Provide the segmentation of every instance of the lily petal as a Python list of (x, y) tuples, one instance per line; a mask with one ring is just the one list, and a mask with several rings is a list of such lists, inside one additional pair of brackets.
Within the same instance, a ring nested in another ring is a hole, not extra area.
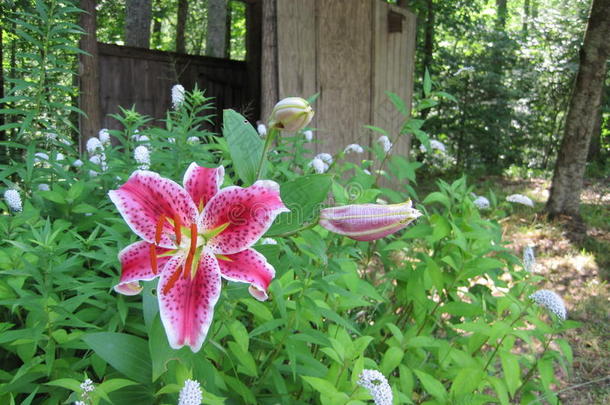
[[(158, 276), (151, 267), (151, 244), (144, 241), (139, 241), (128, 246), (121, 251), (118, 256), (122, 268), (122, 272), (119, 283), (113, 288), (119, 293), (126, 295), (137, 295), (142, 289), (138, 281), (146, 281), (154, 279)], [(155, 260), (157, 264), (161, 269), (169, 259), (169, 257), (159, 257)], [(157, 255), (167, 252), (167, 249), (157, 248)]]
[(404, 203), (387, 205), (375, 204), (360, 204), (343, 206), (321, 209), (319, 224), (323, 227), (331, 231), (351, 238), (360, 241), (370, 241), (382, 238), (404, 228), (410, 223), (422, 215), (419, 211), (413, 208), (410, 200)]
[[(162, 221), (160, 239), (156, 245), (166, 248), (175, 248), (175, 243), (171, 237), (175, 232), (169, 221), (178, 218), (182, 226), (190, 226), (196, 219), (198, 212), (189, 194), (179, 185), (173, 181), (162, 177), (151, 171), (135, 171), (128, 180), (117, 190), (110, 190), (109, 196), (129, 226), (136, 234), (149, 243), (155, 243), (157, 224)], [(163, 215), (166, 220), (161, 220)]]
[(246, 249), (244, 251), (218, 258), (218, 261), (222, 277), (231, 281), (247, 283), (251, 284), (249, 290), (252, 296), (260, 301), (264, 301), (268, 298), (267, 291), (269, 285), (275, 275), (275, 269), (269, 264), (264, 256), (258, 252), (252, 249)]
[(224, 255), (237, 253), (249, 247), (259, 239), (269, 228), (279, 213), (290, 211), (285, 206), (280, 198), (279, 185), (273, 181), (261, 180), (247, 188), (235, 187), (227, 187), (219, 191), (206, 206), (201, 217), (201, 229), (209, 231), (223, 226), (227, 226), (221, 233), (213, 237), (208, 241), (208, 245), (213, 252)]
[(194, 161), (188, 168), (184, 176), (183, 183), (185, 188), (192, 198), (197, 207), (204, 207), (218, 191), (223, 182), (224, 176), (224, 167), (220, 166), (216, 168), (209, 168), (198, 166)]
[(221, 286), (220, 270), (217, 259), (211, 254), (204, 251), (201, 256), (198, 269), (193, 279), (189, 276), (183, 277), (183, 258), (175, 257), (171, 259), (163, 270), (158, 287), (160, 314), (171, 347), (175, 349), (188, 345), (194, 353), (199, 351), (207, 335), (213, 316), (214, 307), (219, 298)]

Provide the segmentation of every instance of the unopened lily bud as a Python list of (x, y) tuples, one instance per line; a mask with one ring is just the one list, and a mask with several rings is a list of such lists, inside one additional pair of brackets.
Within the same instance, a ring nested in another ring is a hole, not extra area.
[(291, 132), (296, 132), (304, 128), (312, 119), (314, 115), (314, 111), (310, 105), (305, 99), (298, 97), (289, 97), (283, 99), (276, 104), (271, 114), (269, 125), (270, 128), (276, 128)]
[(410, 200), (404, 203), (387, 205), (379, 204), (359, 204), (328, 208), (321, 210), (319, 224), (329, 230), (336, 233), (347, 236), (358, 241), (370, 241), (382, 238), (404, 228), (415, 219), (422, 215), (419, 211), (413, 208)]

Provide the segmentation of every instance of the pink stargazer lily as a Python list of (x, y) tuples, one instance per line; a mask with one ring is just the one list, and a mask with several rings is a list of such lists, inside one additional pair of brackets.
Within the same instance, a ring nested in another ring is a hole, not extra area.
[(407, 202), (396, 204), (358, 204), (327, 208), (321, 210), (319, 224), (330, 231), (346, 236), (359, 241), (370, 241), (382, 238), (404, 228), (415, 219), (422, 215), (417, 209), (412, 208), (412, 204), (409, 199)]
[(206, 337), (213, 315), (213, 309), (220, 295), (221, 278), (250, 284), (249, 292), (260, 301), (267, 299), (267, 289), (276, 272), (261, 253), (250, 248), (269, 228), (278, 214), (288, 211), (280, 198), (279, 185), (273, 181), (261, 180), (246, 188), (231, 186), (218, 190), (224, 179), (224, 167), (206, 168), (192, 163), (186, 171), (183, 181), (184, 187), (151, 171), (135, 171), (119, 189), (110, 191), (109, 196), (129, 226), (142, 240), (123, 249), (118, 255), (123, 269), (120, 281), (115, 287), (116, 292), (128, 295), (138, 294), (142, 288), (138, 281), (159, 278), (158, 291), (160, 314), (171, 347), (177, 349), (188, 344), (194, 353), (200, 349)]

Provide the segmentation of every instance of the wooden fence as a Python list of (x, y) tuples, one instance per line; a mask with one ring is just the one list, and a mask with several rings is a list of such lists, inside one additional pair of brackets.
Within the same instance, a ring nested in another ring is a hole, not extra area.
[(195, 56), (113, 45), (99, 43), (99, 66), (100, 96), (102, 115), (102, 127), (116, 129), (120, 127), (119, 123), (108, 114), (119, 113), (119, 107), (129, 108), (134, 105), (137, 112), (151, 116), (156, 119), (163, 119), (171, 105), (171, 87), (179, 82), (189, 91), (196, 85), (205, 91), (206, 96), (213, 97), (216, 110), (215, 130), (219, 129), (223, 109), (228, 108), (236, 109), (254, 121), (259, 118), (260, 106), (259, 95), (254, 92), (256, 86), (249, 85), (248, 63), (244, 62), (201, 56)]
[[(318, 92), (319, 97), (315, 105), (316, 114), (313, 125), (318, 128), (318, 139), (323, 142), (317, 146), (318, 151), (334, 153), (351, 143), (371, 145), (379, 135), (365, 129), (363, 125), (374, 125), (384, 128), (393, 135), (397, 134), (404, 119), (392, 105), (384, 92), (389, 91), (396, 93), (410, 106), (412, 96), (416, 21), (414, 14), (405, 9), (380, 0), (282, 0), (277, 2), (278, 77), (280, 98), (295, 95), (307, 97)], [(403, 138), (393, 151), (404, 155), (408, 154), (410, 142)]]

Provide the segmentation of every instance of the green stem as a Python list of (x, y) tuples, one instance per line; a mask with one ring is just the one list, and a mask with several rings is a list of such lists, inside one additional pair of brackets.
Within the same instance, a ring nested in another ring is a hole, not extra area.
[(553, 339), (553, 335), (552, 334), (545, 343), (542, 353), (536, 359), (534, 363), (526, 375), (522, 384), (518, 388), (512, 398), (517, 398), (520, 393), (527, 383), (531, 378), (538, 365), (539, 361), (545, 354), (549, 346)]
[(276, 137), (279, 132), (279, 130), (275, 128), (270, 128), (270, 129), (265, 140), (264, 148), (261, 157), (258, 168), (256, 173), (256, 177), (257, 181), (260, 178), (266, 157), (275, 137)]

